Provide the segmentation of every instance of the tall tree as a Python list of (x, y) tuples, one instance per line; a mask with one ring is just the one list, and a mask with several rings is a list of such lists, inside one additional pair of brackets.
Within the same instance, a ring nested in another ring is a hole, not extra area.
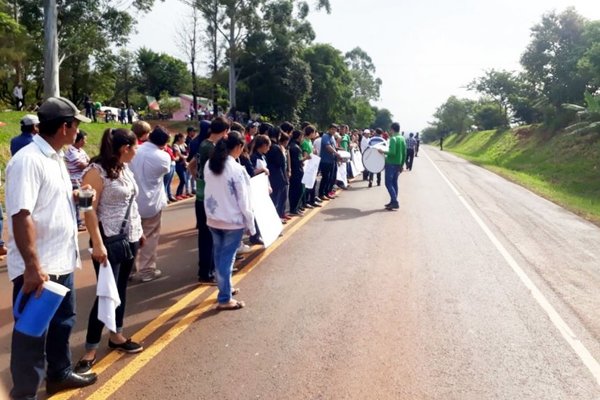
[(457, 133), (464, 133), (468, 131), (473, 123), (472, 114), (475, 103), (474, 101), (466, 99), (460, 99), (455, 96), (450, 96), (447, 101), (438, 108), (434, 114), (435, 121), (434, 123), (439, 129), (441, 131), (448, 133), (452, 132)]
[(191, 11), (187, 22), (183, 24), (178, 32), (179, 47), (185, 54), (190, 65), (192, 86), (192, 102), (194, 113), (189, 117), (193, 119), (197, 117), (198, 103), (198, 92), (196, 71), (197, 65), (197, 56), (201, 49), (200, 32), (200, 12), (197, 7), (191, 7)]
[(185, 62), (163, 53), (157, 53), (147, 48), (143, 48), (137, 51), (137, 66), (139, 74), (139, 90), (143, 93), (151, 94), (153, 96), (159, 98), (162, 92), (166, 92), (172, 95), (177, 95), (183, 92), (189, 91), (191, 84), (190, 76)]
[(381, 79), (374, 76), (376, 69), (371, 57), (362, 49), (357, 47), (345, 54), (345, 58), (348, 65), (353, 82), (353, 96), (359, 98), (370, 100), (378, 100), (380, 96), (380, 88), (382, 84)]
[(385, 130), (389, 129), (393, 121), (392, 119), (393, 117), (392, 113), (386, 108), (382, 108), (372, 107), (375, 112), (375, 119), (371, 125), (372, 129), (380, 128)]
[(495, 100), (502, 109), (504, 113), (504, 117), (508, 120), (509, 112), (510, 98), (516, 94), (518, 86), (514, 73), (509, 71), (492, 69), (484, 72), (484, 75), (472, 81), (467, 87), (469, 90), (473, 90), (490, 97)]

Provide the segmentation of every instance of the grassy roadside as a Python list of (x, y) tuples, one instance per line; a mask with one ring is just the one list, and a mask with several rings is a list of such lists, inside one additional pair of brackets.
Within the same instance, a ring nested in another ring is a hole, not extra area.
[[(20, 133), (20, 119), (28, 112), (5, 111), (7, 112), (0, 112), (0, 122), (7, 124), (0, 127), (0, 167), (2, 171), (2, 183), (5, 178), (4, 173), (8, 162), (10, 158), (10, 140)], [(85, 123), (80, 125), (80, 129), (87, 133), (87, 143), (84, 149), (92, 157), (98, 153), (102, 135), (105, 129), (110, 128), (115, 128), (124, 126), (129, 127), (129, 125), (122, 125), (118, 123), (110, 123), (99, 122), (95, 123)], [(149, 121), (151, 126), (160, 124), (164, 126), (172, 132), (184, 132), (189, 123), (185, 121)], [(4, 184), (0, 188), (0, 201), (4, 200)]]
[(545, 133), (534, 126), (528, 126), (505, 132), (487, 131), (458, 135), (453, 135), (444, 140), (444, 148), (474, 163), (487, 168), (519, 184), (599, 225), (600, 225), (600, 135), (592, 135), (584, 137), (568, 135), (561, 133), (553, 135)]

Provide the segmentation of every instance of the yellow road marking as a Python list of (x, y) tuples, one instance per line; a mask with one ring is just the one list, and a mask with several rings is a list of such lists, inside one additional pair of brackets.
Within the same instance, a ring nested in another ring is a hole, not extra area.
[[(171, 328), (141, 353), (119, 371), (87, 398), (89, 400), (102, 400), (106, 399), (113, 394), (120, 388), (183, 332), (198, 318), (209, 309), (213, 307), (217, 297), (217, 291), (216, 291), (199, 305), (180, 320), (176, 325)], [(285, 242), (285, 240), (278, 240), (251, 261), (240, 273), (236, 274), (232, 280), (232, 284), (236, 285), (254, 269), (262, 261), (275, 251), (279, 246)], [(288, 229), (286, 238), (291, 236), (311, 219), (318, 214), (318, 210), (313, 210), (313, 212), (307, 214), (300, 220)]]

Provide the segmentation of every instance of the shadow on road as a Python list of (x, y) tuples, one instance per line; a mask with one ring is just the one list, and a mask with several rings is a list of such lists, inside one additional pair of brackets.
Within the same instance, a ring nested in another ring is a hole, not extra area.
[(385, 212), (391, 212), (381, 208), (382, 209), (363, 210), (355, 208), (333, 208), (331, 209), (325, 209), (321, 212), (326, 215), (330, 216), (330, 218), (326, 218), (325, 221), (336, 221), (341, 220), (354, 219), (366, 217), (376, 213)]

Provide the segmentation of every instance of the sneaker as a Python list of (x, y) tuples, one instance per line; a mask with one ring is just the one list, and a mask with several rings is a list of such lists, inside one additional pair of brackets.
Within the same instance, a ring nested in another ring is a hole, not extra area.
[(321, 202), (325, 201), (329, 201), (331, 199), (326, 196), (321, 196), (320, 198)]
[(161, 270), (155, 269), (153, 270), (150, 271), (152, 272), (145, 273), (142, 275), (141, 282), (149, 282), (158, 278), (162, 275), (162, 274)]
[(237, 250), (238, 255), (239, 254), (243, 254), (247, 253), (251, 251), (251, 247), (243, 243), (241, 243)]
[(305, 207), (307, 209), (313, 209), (314, 207), (314, 206), (310, 204), (306, 204)]
[(127, 339), (126, 342), (120, 344), (116, 344), (109, 340), (109, 348), (113, 349), (117, 349), (123, 352), (130, 354), (138, 353), (142, 351), (143, 351), (143, 346), (137, 343), (132, 341), (131, 339)]
[(211, 286), (216, 286), (217, 284), (217, 283), (214, 277), (206, 279), (207, 278), (198, 277), (198, 282), (201, 284)]
[(322, 205), (316, 202), (315, 202), (310, 205), (314, 208), (318, 208), (322, 207)]
[(264, 244), (263, 240), (259, 237), (251, 236), (249, 239), (249, 243), (253, 245), (264, 245)]
[(323, 201), (318, 197), (316, 197), (314, 201), (316, 203), (320, 203)]

